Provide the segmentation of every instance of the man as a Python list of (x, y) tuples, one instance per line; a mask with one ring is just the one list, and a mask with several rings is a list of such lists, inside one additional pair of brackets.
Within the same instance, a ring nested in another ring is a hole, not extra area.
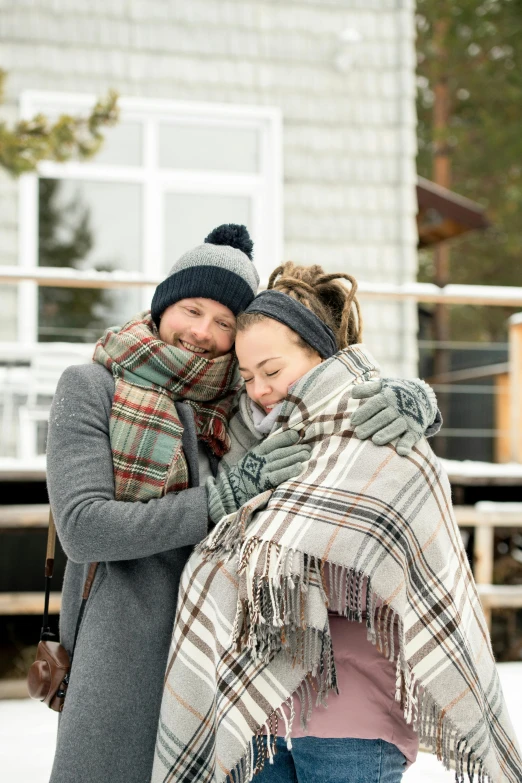
[[(211, 478), (220, 456), (227, 450), (226, 421), (239, 378), (232, 348), (235, 336), (235, 315), (252, 301), (260, 281), (251, 259), (252, 243), (244, 226), (222, 226), (211, 233), (204, 244), (185, 254), (155, 291), (151, 310), (118, 329), (109, 329), (96, 346), (93, 364), (68, 367), (59, 382), (50, 416), (47, 457), (49, 495), (61, 544), (69, 559), (63, 589), (60, 641), (74, 658), (64, 709), (60, 717), (57, 748), (51, 779), (52, 783), (145, 783), (150, 778), (165, 667), (174, 617), (179, 578), (191, 548), (208, 534), (208, 496), (225, 492), (241, 503), (261, 490), (299, 474), (310, 450), (294, 444), (298, 437), (288, 432), (256, 456), (257, 474), (243, 477), (244, 460), (239, 464), (232, 483)], [(98, 563), (80, 624), (79, 619), (83, 591), (91, 563)]]
[[(208, 534), (208, 504), (222, 497), (237, 507), (266, 488), (273, 487), (299, 474), (310, 450), (296, 443), (297, 436), (290, 430), (266, 441), (248, 453), (234, 469), (215, 480), (217, 463), (228, 447), (227, 422), (239, 378), (234, 354), (235, 316), (253, 300), (260, 280), (252, 262), (252, 243), (244, 226), (226, 225), (213, 230), (204, 243), (179, 258), (154, 294), (150, 313), (141, 314), (120, 329), (109, 329), (95, 347), (94, 364), (69, 367), (59, 381), (50, 416), (47, 455), (48, 491), (61, 544), (69, 559), (63, 586), (60, 639), (73, 658), (70, 681), (60, 722), (51, 783), (146, 783), (150, 778), (164, 676), (181, 572), (193, 546)], [(403, 416), (397, 430), (397, 410), (391, 411), (386, 389), (360, 408), (376, 414), (361, 425), (365, 437), (387, 425), (388, 440), (408, 428)], [(88, 599), (82, 601), (82, 594), (89, 583)]]

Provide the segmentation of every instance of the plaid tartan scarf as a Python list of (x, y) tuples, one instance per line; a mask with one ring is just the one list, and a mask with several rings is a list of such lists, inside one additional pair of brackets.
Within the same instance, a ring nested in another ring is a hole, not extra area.
[[(248, 781), (265, 762), (260, 733), (276, 734), (278, 720), (284, 721), (287, 740), (291, 741), (294, 693), (298, 694), (305, 723), (315, 703), (322, 704), (336, 681), (327, 611), (344, 615), (348, 621), (366, 622), (368, 637), (396, 666), (396, 698), (403, 707), (405, 720), (415, 726), (422, 743), (456, 771), (456, 781), (472, 780), (514, 783), (522, 779), (522, 761), (503, 698), (484, 616), (452, 510), (449, 481), (425, 440), (418, 442), (409, 458), (399, 457), (393, 446), (381, 447), (355, 438), (349, 419), (357, 403), (350, 399), (353, 385), (377, 376), (376, 366), (362, 346), (351, 346), (314, 369), (300, 380), (285, 402), (277, 426), (297, 429), (313, 447), (311, 458), (301, 476), (253, 499), (236, 514), (225, 517), (192, 555), (182, 576), (176, 621), (165, 682), (152, 779), (154, 783), (189, 780), (208, 783)], [(242, 397), (238, 415), (229, 424), (233, 438), (248, 448), (249, 410)], [(265, 752), (270, 759), (275, 749), (271, 739)]]
[(176, 400), (187, 400), (194, 410), (198, 439), (204, 441), (219, 458), (231, 448), (226, 426), (239, 380), (235, 358), (232, 353), (210, 361), (166, 344), (160, 339), (149, 312), (144, 312), (120, 328), (109, 328), (96, 345), (93, 359), (114, 373), (115, 389), (110, 421), (110, 437), (113, 460), (116, 498), (132, 501), (159, 497), (167, 492), (187, 489), (189, 481), (188, 469), (182, 446), (183, 428), (174, 404)]

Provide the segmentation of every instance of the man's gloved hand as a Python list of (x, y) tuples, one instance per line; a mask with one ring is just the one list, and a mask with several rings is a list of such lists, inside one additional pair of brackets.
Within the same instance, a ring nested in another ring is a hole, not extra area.
[(285, 481), (295, 477), (302, 471), (304, 463), (310, 458), (311, 446), (297, 442), (300, 436), (293, 430), (287, 430), (265, 440), (245, 454), (236, 466), (232, 467), (228, 473), (223, 471), (217, 478), (208, 478), (206, 483), (208, 497), (209, 517), (216, 524), (223, 516), (239, 509), (245, 502), (268, 489), (274, 488)]
[(429, 437), (438, 432), (443, 421), (438, 410), (436, 396), (430, 386), (420, 379), (412, 380), (385, 378), (375, 381), (371, 381), (354, 386), (352, 398), (368, 400), (351, 415), (351, 422), (354, 426), (356, 436), (361, 439), (371, 438), (376, 445), (384, 445), (400, 437), (396, 447), (398, 455), (405, 456), (410, 454), (415, 443), (423, 436)]

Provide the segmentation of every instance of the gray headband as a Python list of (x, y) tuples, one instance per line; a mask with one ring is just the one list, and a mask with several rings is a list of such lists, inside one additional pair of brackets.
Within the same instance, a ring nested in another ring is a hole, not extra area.
[(336, 339), (331, 329), (307, 307), (291, 297), (281, 292), (270, 289), (258, 294), (244, 312), (249, 313), (258, 313), (263, 314), (284, 324), (302, 337), (304, 341), (317, 351), (322, 358), (326, 359), (334, 355), (338, 350)]

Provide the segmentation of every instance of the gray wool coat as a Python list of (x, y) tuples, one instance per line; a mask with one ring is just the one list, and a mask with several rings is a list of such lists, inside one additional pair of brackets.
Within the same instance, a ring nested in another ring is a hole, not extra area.
[(69, 559), (64, 580), (60, 627), (61, 643), (71, 652), (88, 563), (100, 561), (79, 632), (64, 709), (59, 720), (57, 748), (50, 783), (148, 783), (151, 772), (166, 663), (172, 631), (180, 576), (193, 546), (207, 535), (207, 498), (204, 486), (199, 486), (198, 446), (192, 410), (185, 402), (175, 405), (184, 425), (183, 446), (189, 467), (191, 488), (146, 502), (115, 501), (109, 423), (114, 391), (113, 375), (99, 364), (70, 366), (59, 381), (50, 416), (47, 455), (48, 489), (60, 542)]

